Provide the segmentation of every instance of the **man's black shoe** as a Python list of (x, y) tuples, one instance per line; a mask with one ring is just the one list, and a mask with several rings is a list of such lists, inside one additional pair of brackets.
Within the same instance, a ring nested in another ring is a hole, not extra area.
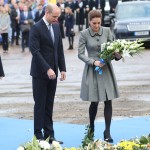
[(63, 144), (63, 142), (55, 139), (56, 138), (52, 137), (49, 139), (49, 143), (52, 144), (53, 141), (55, 141), (59, 143), (59, 144)]

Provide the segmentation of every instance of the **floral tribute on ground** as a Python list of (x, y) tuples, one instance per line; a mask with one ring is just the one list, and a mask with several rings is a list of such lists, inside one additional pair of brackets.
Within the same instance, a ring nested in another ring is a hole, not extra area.
[(37, 137), (33, 137), (32, 141), (30, 142), (25, 143), (25, 144), (20, 146), (17, 150), (150, 150), (150, 134), (147, 136), (142, 136), (139, 138), (133, 138), (129, 140), (122, 140), (118, 143), (114, 145), (107, 142), (103, 141), (99, 139), (94, 139), (93, 135), (90, 135), (89, 128), (89, 126), (86, 126), (86, 129), (85, 136), (81, 143), (83, 144), (77, 148), (73, 147), (69, 148), (65, 147), (61, 147), (61, 146), (58, 142), (54, 141), (50, 144), (48, 143), (49, 139), (48, 137), (48, 139), (44, 141), (40, 141), (35, 138)]
[[(119, 39), (111, 42), (103, 43), (101, 46), (101, 51), (99, 53), (99, 59), (100, 57), (99, 61), (103, 64), (104, 64), (111, 61), (111, 60), (115, 59), (116, 60), (120, 60), (121, 58), (124, 62), (125, 58), (125, 57), (129, 57), (139, 54), (142, 50), (146, 49), (143, 47), (143, 43), (144, 44), (142, 40), (131, 41), (123, 40), (119, 40)], [(98, 67), (96, 67), (95, 70), (96, 71), (101, 75), (102, 73), (102, 68)]]

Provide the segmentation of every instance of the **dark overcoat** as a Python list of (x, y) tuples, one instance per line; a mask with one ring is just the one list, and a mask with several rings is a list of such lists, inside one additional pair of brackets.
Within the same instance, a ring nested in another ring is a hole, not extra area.
[(50, 35), (49, 31), (42, 18), (40, 21), (33, 26), (30, 35), (30, 39), (29, 43), (30, 47), (30, 50), (33, 56), (32, 58), (31, 69), (31, 76), (36, 77), (44, 78), (48, 78), (47, 74), (47, 70), (50, 68), (54, 70), (55, 70), (56, 75), (58, 75), (58, 68), (60, 71), (66, 71), (65, 61), (63, 49), (62, 40), (60, 34), (61, 34), (60, 31), (59, 24), (53, 24), (53, 28), (55, 37), (55, 42), (53, 46), (52, 41), (52, 39)]
[(79, 9), (79, 12), (76, 11), (76, 22), (77, 25), (84, 25), (84, 21), (85, 15), (84, 11), (85, 7), (85, 1), (81, 1), (81, 2), (76, 1), (75, 6), (75, 8), (76, 10)]

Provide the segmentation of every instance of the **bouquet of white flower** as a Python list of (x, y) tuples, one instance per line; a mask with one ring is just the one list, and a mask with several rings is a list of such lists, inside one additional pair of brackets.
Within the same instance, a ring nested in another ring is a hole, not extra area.
[(49, 144), (49, 138), (45, 140), (41, 140), (41, 141), (36, 139), (36, 137), (34, 136), (31, 142), (28, 142), (23, 145), (18, 147), (17, 150), (62, 150), (62, 148), (58, 142), (54, 141), (53, 140), (52, 144)]
[[(99, 53), (100, 62), (105, 64), (106, 63), (114, 59), (117, 60), (118, 60), (122, 59), (124, 62), (125, 57), (129, 57), (139, 53), (140, 52), (144, 49), (143, 45), (144, 43), (140, 40), (132, 41), (120, 40), (116, 40), (112, 42), (103, 43), (101, 46), (101, 51)], [(100, 67), (96, 67), (95, 70), (99, 72), (99, 74), (102, 74), (102, 69)]]

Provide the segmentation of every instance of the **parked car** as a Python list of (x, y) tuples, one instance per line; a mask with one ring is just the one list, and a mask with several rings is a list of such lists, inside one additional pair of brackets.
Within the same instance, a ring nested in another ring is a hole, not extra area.
[(124, 2), (117, 5), (115, 14), (110, 14), (111, 18), (112, 16), (111, 23), (111, 28), (114, 34), (115, 39), (126, 39), (131, 40), (142, 39), (145, 41), (146, 45), (146, 46), (150, 45), (150, 1), (131, 1), (129, 2)]

